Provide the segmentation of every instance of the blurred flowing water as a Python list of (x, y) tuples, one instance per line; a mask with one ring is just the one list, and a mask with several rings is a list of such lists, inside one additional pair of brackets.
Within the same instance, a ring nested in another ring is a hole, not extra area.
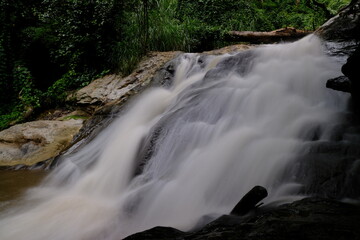
[(65, 157), (62, 162), (40, 186), (31, 190), (22, 206), (9, 210), (0, 217), (0, 239), (7, 240), (119, 239), (133, 233), (157, 226), (169, 226), (188, 231), (195, 226), (203, 216), (210, 214), (217, 215), (229, 213), (243, 195), (256, 185), (267, 187), (269, 195), (265, 203), (291, 201), (302, 197), (302, 184), (292, 169), (303, 147), (311, 141), (326, 141), (331, 138), (334, 127), (341, 123), (348, 101), (348, 94), (336, 92), (325, 88), (326, 80), (340, 75), (340, 64), (325, 54), (321, 41), (316, 36), (310, 36), (294, 43), (265, 46), (231, 55), (207, 56), (196, 54), (183, 54), (171, 87), (153, 88), (144, 93), (129, 107), (127, 112), (101, 132), (96, 138), (79, 151)]

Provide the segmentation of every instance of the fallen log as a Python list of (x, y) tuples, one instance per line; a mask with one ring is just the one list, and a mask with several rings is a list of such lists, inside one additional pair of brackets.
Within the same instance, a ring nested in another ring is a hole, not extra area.
[(244, 215), (248, 213), (250, 211), (254, 209), (258, 206), (257, 204), (266, 197), (268, 196), (267, 190), (264, 187), (260, 186), (256, 186), (250, 190), (238, 203), (233, 209), (230, 214), (235, 215)]
[(300, 30), (290, 27), (286, 27), (288, 28), (283, 28), (279, 29), (269, 32), (264, 32), (242, 31), (231, 31), (227, 33), (226, 40), (228, 41), (235, 42), (239, 42), (262, 43), (272, 43), (284, 41), (291, 41), (299, 39), (313, 32), (311, 31)]

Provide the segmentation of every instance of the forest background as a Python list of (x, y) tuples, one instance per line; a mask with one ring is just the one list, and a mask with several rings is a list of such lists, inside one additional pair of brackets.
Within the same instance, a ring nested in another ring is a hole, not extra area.
[(305, 30), (314, 30), (351, 1), (348, 0), (180, 0), (1, 0), (0, 7), (0, 130), (33, 117), (42, 110), (63, 106), (68, 92), (85, 86), (94, 79), (109, 73), (129, 74), (140, 60), (148, 51), (166, 51), (177, 50), (189, 52), (199, 52), (228, 45), (226, 38), (227, 31), (269, 31), (285, 27), (292, 27)]

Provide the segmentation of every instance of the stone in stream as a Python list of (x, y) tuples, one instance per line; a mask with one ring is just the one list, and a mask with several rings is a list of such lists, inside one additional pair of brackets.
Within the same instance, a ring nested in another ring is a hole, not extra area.
[(256, 186), (250, 190), (238, 203), (233, 209), (230, 214), (237, 215), (244, 215), (248, 213), (250, 211), (256, 208), (258, 203), (266, 197), (268, 196), (267, 190), (264, 187), (260, 186)]
[(340, 77), (333, 78), (328, 80), (326, 84), (326, 87), (334, 90), (345, 92), (351, 92), (351, 82), (348, 77), (344, 76), (338, 76)]

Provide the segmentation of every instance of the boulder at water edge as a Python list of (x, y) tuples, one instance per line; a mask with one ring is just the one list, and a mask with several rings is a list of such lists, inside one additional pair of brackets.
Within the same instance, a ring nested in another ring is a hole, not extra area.
[(35, 164), (52, 158), (56, 156), (70, 145), (74, 135), (77, 133), (82, 126), (83, 120), (79, 119), (77, 120), (71, 119), (66, 121), (52, 120), (54, 121), (46, 120), (34, 121), (16, 125), (0, 132), (0, 166), (8, 166), (23, 165), (30, 166)]

